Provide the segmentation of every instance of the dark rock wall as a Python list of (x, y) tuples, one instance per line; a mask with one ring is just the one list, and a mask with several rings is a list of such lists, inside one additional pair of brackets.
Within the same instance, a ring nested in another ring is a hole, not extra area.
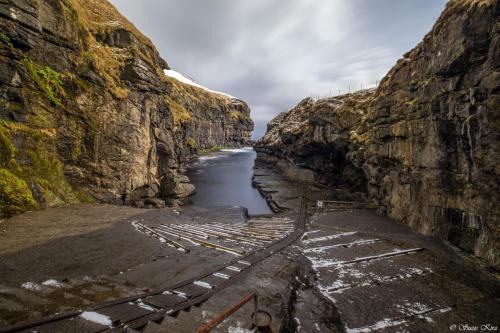
[(415, 49), (405, 55), (383, 80), (367, 113), (370, 140), (363, 157), (363, 167), (369, 179), (368, 192), (388, 215), (403, 222), (426, 234), (438, 235), (464, 250), (497, 262), (500, 256), (498, 238), (500, 234), (499, 179), (498, 159), (499, 155), (499, 80), (500, 38), (498, 21), (499, 1), (451, 1), (433, 29)]
[(311, 182), (330, 187), (338, 199), (345, 200), (367, 200), (367, 179), (361, 166), (357, 165), (350, 157), (351, 152), (357, 151), (363, 145), (358, 134), (362, 125), (362, 121), (366, 112), (367, 104), (373, 98), (374, 90), (364, 90), (353, 94), (317, 100), (310, 98), (305, 99), (287, 113), (282, 113), (269, 123), (266, 135), (256, 145), (257, 151), (281, 157), (281, 161), (277, 163), (282, 172), (291, 179), (303, 182)]
[[(95, 199), (110, 202), (142, 205), (148, 198), (163, 196), (167, 201), (189, 195), (194, 189), (187, 178), (181, 175), (183, 163), (200, 149), (216, 145), (240, 145), (249, 141), (253, 125), (249, 116), (250, 111), (245, 103), (183, 84), (165, 76), (163, 72), (168, 66), (148, 39), (139, 32), (106, 1), (86, 0), (0, 0), (0, 216), (6, 216), (30, 209)], [(158, 200), (149, 200), (152, 205), (162, 205)]]
[(385, 77), (375, 92), (364, 92), (315, 101), (305, 100), (286, 114), (282, 114), (270, 123), (267, 134), (258, 144), (260, 150), (276, 155), (295, 165), (327, 174), (335, 180), (328, 182), (334, 186), (347, 182), (353, 191), (364, 188), (366, 195), (379, 206), (379, 211), (407, 224), (423, 233), (437, 236), (452, 243), (463, 250), (484, 258), (497, 267), (500, 259), (499, 243), (500, 197), (498, 160), (499, 156), (499, 78), (500, 40), (498, 19), (499, 0), (470, 1), (451, 1), (432, 30), (417, 47), (405, 55)]

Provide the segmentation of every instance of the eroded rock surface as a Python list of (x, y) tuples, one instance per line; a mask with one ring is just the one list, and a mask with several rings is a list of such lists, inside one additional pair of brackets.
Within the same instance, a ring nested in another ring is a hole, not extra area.
[(497, 267), (499, 263), (499, 173), (497, 163), (499, 152), (498, 138), (499, 126), (499, 46), (500, 38), (498, 27), (499, 0), (480, 1), (450, 1), (432, 30), (416, 48), (406, 54), (386, 76), (375, 91), (361, 91), (354, 94), (319, 100), (306, 99), (287, 113), (280, 115), (269, 124), (267, 135), (256, 145), (260, 151), (279, 157), (281, 164), (301, 181), (312, 181), (333, 187), (339, 199), (367, 198), (377, 203), (380, 212), (404, 223), (423, 233), (437, 236), (468, 252), (484, 258)]
[(242, 145), (248, 141), (253, 126), (247, 105), (242, 101), (185, 84), (168, 77), (162, 72), (170, 67), (159, 55), (152, 43), (106, 1), (60, 0), (6, 0), (0, 2), (0, 216), (8, 216), (25, 210), (95, 199), (111, 203), (162, 206), (161, 201), (144, 201), (159, 196), (168, 201), (190, 195), (194, 189), (182, 175), (183, 163), (199, 150), (213, 146)]

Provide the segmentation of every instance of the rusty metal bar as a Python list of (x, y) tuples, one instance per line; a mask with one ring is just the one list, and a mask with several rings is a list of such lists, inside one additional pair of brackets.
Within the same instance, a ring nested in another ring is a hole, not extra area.
[(263, 241), (272, 241), (273, 239), (269, 236), (257, 235), (244, 230), (221, 226), (210, 224), (210, 227), (207, 227), (207, 229), (211, 229), (209, 228), (216, 229), (213, 231), (220, 230), (216, 232), (220, 232), (237, 236), (248, 238), (249, 236), (254, 238), (262, 242)]
[(210, 235), (195, 229), (191, 227), (185, 227), (182, 225), (170, 225), (169, 224), (170, 228), (177, 230), (181, 232), (186, 232), (191, 234), (198, 235), (203, 238), (206, 239), (210, 239)]
[(169, 239), (163, 235), (160, 234), (154, 230), (140, 223), (136, 224), (141, 228), (142, 228), (153, 234), (161, 239), (163, 239), (169, 244), (187, 253), (191, 252), (190, 251), (189, 248), (186, 247), (179, 243)]
[(158, 230), (167, 230), (172, 232), (173, 233), (179, 234), (179, 235), (188, 237), (193, 236), (193, 235), (200, 238), (207, 240), (209, 239), (209, 236), (207, 235), (195, 235), (194, 234), (187, 231), (181, 230), (179, 230), (166, 224), (165, 225), (161, 225), (157, 227), (154, 227)]
[(232, 230), (240, 232), (249, 232), (256, 231), (261, 232), (265, 236), (269, 236), (280, 233), (283, 231), (287, 231), (292, 229), (277, 229), (269, 227), (270, 228), (266, 228), (258, 226), (253, 226), (252, 224), (244, 225), (245, 226), (226, 225), (214, 223), (209, 223), (211, 224), (206, 224), (208, 225), (226, 229), (228, 230)]
[(197, 333), (207, 333), (209, 332), (232, 314), (238, 310), (244, 305), (253, 299), (255, 300), (255, 304), (257, 305), (257, 295), (254, 291), (245, 296), (237, 303), (233, 305), (225, 310), (218, 316), (212, 320), (208, 323), (198, 328)]
[(225, 230), (221, 232), (222, 228), (216, 228), (211, 225), (211, 227), (207, 227), (207, 225), (201, 225), (196, 227), (197, 228), (207, 234), (210, 234), (215, 235), (221, 238), (225, 238), (229, 239), (249, 245), (256, 246), (264, 246), (261, 243), (251, 239), (245, 239), (248, 238), (243, 235), (238, 235)]
[(181, 239), (185, 239), (203, 246), (215, 249), (220, 250), (240, 256), (244, 256), (245, 252), (240, 251), (226, 247), (216, 244), (198, 239), (193, 237), (182, 235), (180, 233), (172, 231), (168, 231), (163, 229), (156, 229), (161, 233), (165, 233), (175, 237), (175, 236), (181, 238)]

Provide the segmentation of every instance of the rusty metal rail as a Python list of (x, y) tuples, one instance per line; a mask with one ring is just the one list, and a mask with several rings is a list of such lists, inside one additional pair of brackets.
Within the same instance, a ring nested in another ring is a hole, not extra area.
[[(139, 329), (143, 328), (151, 321), (160, 321), (168, 315), (172, 315), (182, 310), (188, 309), (192, 306), (201, 304), (213, 295), (235, 283), (256, 264), (289, 246), (299, 239), (305, 231), (307, 215), (306, 199), (302, 196), (300, 209), (294, 224), (295, 230), (282, 239), (274, 242), (263, 248), (252, 251), (225, 264), (214, 268), (211, 272), (182, 282), (168, 288), (132, 296), (92, 306), (85, 311), (111, 311), (121, 306), (133, 305), (140, 302), (151, 306), (152, 310), (127, 319), (113, 318), (115, 326), (98, 329), (94, 329), (93, 332), (126, 332), (128, 328)], [(0, 328), (0, 333), (10, 333), (26, 331), (35, 331), (40, 333), (59, 332), (53, 328), (60, 325), (63, 331), (68, 331), (67, 327), (73, 319), (81, 315), (84, 311), (73, 311), (43, 318), (39, 320), (23, 323), (7, 327)], [(158, 306), (152, 301), (156, 297), (168, 297), (170, 294), (173, 298), (177, 295), (185, 295), (186, 299), (178, 296), (179, 300), (168, 305)], [(203, 286), (202, 280), (211, 276), (222, 277), (221, 282), (208, 288)]]
[(207, 333), (217, 326), (231, 315), (238, 310), (247, 303), (253, 299), (255, 302), (255, 308), (254, 313), (257, 313), (257, 295), (255, 292), (251, 292), (243, 297), (239, 302), (233, 305), (225, 310), (218, 316), (209, 322), (198, 329), (195, 333)]
[(344, 210), (363, 209), (376, 208), (372, 203), (366, 202), (343, 201), (325, 200), (318, 200), (316, 205), (316, 209), (320, 211), (337, 210)]

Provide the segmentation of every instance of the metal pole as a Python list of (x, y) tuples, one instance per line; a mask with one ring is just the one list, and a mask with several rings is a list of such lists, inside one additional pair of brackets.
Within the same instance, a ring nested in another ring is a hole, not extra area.
[(255, 300), (255, 307), (257, 307), (257, 295), (254, 291), (248, 294), (237, 303), (233, 305), (225, 310), (218, 316), (205, 325), (198, 328), (197, 333), (207, 333), (209, 332), (227, 318), (239, 309), (244, 305), (253, 299)]

